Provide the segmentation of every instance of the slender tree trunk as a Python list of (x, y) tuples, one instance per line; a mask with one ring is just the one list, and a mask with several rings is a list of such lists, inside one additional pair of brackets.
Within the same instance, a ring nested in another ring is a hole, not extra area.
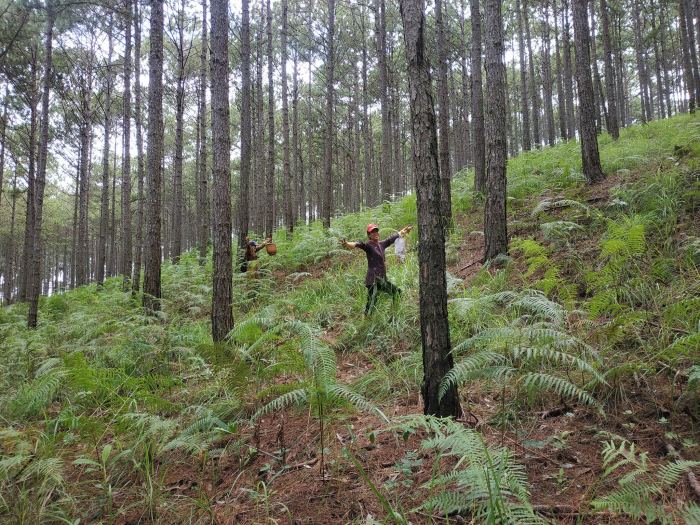
[(282, 13), (281, 56), (282, 61), (281, 68), (282, 80), (281, 84), (282, 94), (283, 153), (284, 208), (285, 216), (285, 224), (289, 233), (293, 232), (294, 222), (294, 203), (295, 203), (293, 174), (291, 170), (290, 149), (290, 134), (287, 80), (287, 64), (288, 52), (287, 48), (288, 34), (288, 0), (282, 0)]
[(293, 174), (293, 178), (296, 182), (295, 199), (295, 214), (296, 220), (301, 219), (302, 223), (306, 223), (304, 174), (303, 163), (300, 147), (299, 106), (298, 50), (295, 41), (293, 57), (293, 76), (292, 99), (292, 134), (291, 155), (292, 161), (291, 170)]
[(148, 117), (148, 142), (147, 147), (148, 165), (147, 182), (148, 204), (146, 208), (146, 229), (143, 306), (148, 310), (160, 311), (161, 283), (161, 202), (163, 143), (163, 87), (162, 83), (163, 67), (163, 0), (151, 0), (150, 31)]
[(113, 48), (112, 23), (111, 15), (108, 27), (108, 55), (105, 70), (104, 130), (103, 138), (102, 181), (100, 205), (100, 219), (98, 243), (97, 245), (96, 280), (98, 286), (102, 286), (105, 276), (109, 211), (109, 188), (110, 184), (109, 175), (109, 165), (111, 122), (111, 102), (112, 80), (111, 72)]
[(53, 73), (52, 66), (52, 45), (55, 14), (53, 4), (49, 0), (47, 8), (46, 33), (44, 73), (42, 96), (40, 140), (35, 186), (34, 202), (27, 202), (27, 206), (34, 206), (34, 222), (30, 279), (30, 284), (28, 288), (29, 296), (28, 327), (33, 329), (37, 327), (38, 308), (41, 280), (41, 262), (43, 254), (43, 238), (42, 234), (43, 204), (47, 165), (49, 138), (50, 109), (49, 105), (51, 81)]
[(232, 232), (230, 186), (230, 164), (229, 73), (228, 55), (229, 51), (228, 35), (229, 27), (228, 0), (211, 0), (211, 80), (212, 102), (212, 133), (214, 184), (213, 188), (214, 204), (214, 253), (212, 315), (212, 336), (215, 343), (224, 340), (233, 327), (232, 296), (232, 265), (231, 242)]
[(274, 64), (273, 60), (272, 19), (271, 0), (267, 0), (267, 44), (268, 66), (268, 133), (267, 176), (265, 186), (265, 201), (263, 204), (265, 212), (265, 232), (267, 236), (271, 236), (274, 228), (275, 214), (274, 192), (275, 186), (275, 133), (274, 110), (274, 87), (273, 80)]
[(333, 112), (334, 110), (334, 55), (335, 51), (334, 44), (335, 6), (335, 0), (328, 0), (328, 26), (326, 38), (327, 51), (326, 68), (326, 107), (325, 116), (326, 122), (324, 144), (324, 165), (322, 211), (323, 227), (329, 228), (333, 206), (332, 193), (332, 172), (333, 150), (334, 124)]
[(125, 28), (124, 81), (122, 128), (123, 145), (122, 156), (121, 207), (121, 257), (120, 272), (123, 278), (123, 289), (128, 290), (130, 286), (129, 280), (131, 276), (133, 258), (131, 216), (131, 158), (130, 151), (131, 117), (132, 113), (131, 102), (131, 76), (132, 70), (131, 55), (132, 51), (131, 32), (131, 0), (126, 0), (125, 19), (124, 18)]
[(471, 47), (471, 77), (472, 99), (472, 151), (475, 173), (474, 190), (479, 193), (484, 193), (486, 189), (486, 163), (484, 117), (484, 102), (482, 80), (482, 38), (480, 4), (479, 0), (470, 0), (472, 38)]
[(516, 6), (517, 26), (519, 49), (520, 82), (521, 86), (521, 103), (522, 125), (522, 142), (524, 151), (531, 151), (530, 117), (528, 99), (527, 67), (525, 59), (525, 46), (523, 32), (523, 12), (520, 0), (516, 0)]
[(109, 248), (109, 254), (107, 270), (108, 277), (112, 277), (116, 275), (117, 267), (117, 256), (116, 251), (117, 247), (116, 240), (116, 218), (115, 214), (116, 210), (116, 182), (117, 160), (117, 147), (116, 138), (115, 136), (113, 155), (113, 160), (111, 184), (112, 184), (111, 201), (111, 210), (110, 225), (108, 230)]
[(6, 150), (6, 136), (8, 120), (7, 119), (7, 111), (9, 95), (9, 84), (7, 84), (5, 94), (3, 101), (2, 130), (0, 137), (0, 209), (2, 204), (3, 181), (4, 173)]
[(3, 289), (3, 296), (4, 304), (8, 305), (12, 304), (13, 298), (14, 263), (15, 253), (15, 232), (16, 210), (16, 203), (18, 194), (17, 187), (17, 182), (19, 165), (16, 165), (13, 179), (11, 199), (10, 224), (10, 229), (5, 262)]
[(458, 417), (461, 412), (456, 387), (452, 387), (440, 398), (439, 391), (441, 381), (453, 366), (450, 342), (447, 306), (444, 224), (441, 217), (440, 196), (442, 187), (439, 173), (437, 136), (429, 66), (425, 58), (424, 23), (424, 0), (400, 0), (400, 9), (403, 22), (408, 70), (410, 102), (412, 118), (413, 160), (416, 184), (419, 230), (419, 297), (424, 376), (422, 388), (425, 414)]
[(239, 223), (239, 245), (242, 250), (245, 246), (245, 239), (248, 234), (250, 220), (249, 215), (249, 191), (251, 160), (251, 85), (250, 56), (251, 52), (250, 43), (250, 27), (249, 0), (242, 0), (241, 50), (241, 73), (242, 77), (241, 108), (241, 152), (240, 175), (240, 189), (238, 215)]
[(183, 1), (178, 9), (177, 18), (178, 41), (176, 45), (177, 53), (177, 79), (175, 100), (176, 108), (175, 150), (173, 168), (173, 188), (171, 250), (171, 256), (174, 262), (178, 261), (182, 251), (182, 244), (183, 230), (182, 226), (183, 212), (183, 189), (182, 185), (183, 169), (183, 121), (185, 105), (185, 69), (186, 65), (184, 33), (184, 11), (185, 7)]
[(133, 0), (134, 20), (134, 53), (135, 57), (134, 66), (135, 94), (135, 118), (137, 153), (137, 202), (136, 233), (133, 278), (132, 279), (132, 293), (139, 292), (140, 287), (143, 246), (144, 200), (144, 186), (145, 170), (143, 150), (142, 123), (142, 109), (140, 76), (141, 72), (141, 16), (139, 10), (139, 0)]
[(595, 13), (595, 0), (588, 0), (590, 8), (590, 41), (591, 63), (593, 75), (596, 124), (597, 132), (601, 134), (603, 119), (607, 112), (605, 105), (605, 99), (602, 87), (602, 83), (598, 67), (597, 43), (596, 38)]
[(81, 86), (81, 115), (82, 121), (80, 127), (80, 180), (79, 203), (78, 242), (76, 269), (76, 286), (86, 285), (89, 280), (89, 245), (88, 222), (90, 167), (92, 144), (92, 110), (91, 105), (92, 83), (92, 73), (90, 70), (86, 83)]
[(503, 62), (503, 24), (501, 10), (501, 0), (486, 0), (484, 9), (485, 27), (485, 49), (486, 89), (489, 95), (486, 99), (485, 125), (487, 160), (487, 189), (484, 210), (485, 261), (491, 260), (498, 255), (507, 253), (508, 247), (506, 212), (506, 164), (507, 158), (506, 129), (504, 120), (506, 91), (505, 84), (505, 66)]
[(664, 105), (663, 82), (661, 72), (661, 59), (659, 51), (658, 30), (657, 30), (655, 6), (652, 5), (651, 20), (653, 47), (657, 93), (657, 102), (659, 118), (664, 119), (666, 118), (666, 109)]
[[(251, 209), (255, 211), (255, 229), (265, 228), (265, 206), (259, 202), (264, 199), (265, 191), (266, 162), (265, 143), (264, 108), (263, 85), (263, 28), (259, 27), (257, 36), (256, 63), (256, 103), (257, 137), (257, 153), (256, 186), (255, 197), (251, 196)], [(261, 1), (260, 20), (264, 20), (265, 15)]]
[[(210, 215), (209, 210), (208, 173), (207, 162), (207, 143), (208, 139), (207, 128), (207, 105), (206, 101), (207, 85), (208, 28), (207, 11), (207, 0), (202, 0), (202, 31), (200, 55), (200, 72), (199, 79), (200, 101), (199, 113), (201, 117), (199, 123), (200, 147), (198, 154), (199, 161), (198, 184), (197, 220), (199, 257), (202, 262), (206, 259), (209, 236)], [(241, 172), (243, 177), (243, 157), (242, 159)], [(248, 64), (250, 54), (248, 52)], [(250, 142), (247, 147), (250, 148)], [(243, 198), (243, 192), (240, 197)]]
[(544, 96), (544, 112), (547, 141), (550, 146), (553, 146), (555, 142), (555, 128), (552, 98), (553, 100), (553, 84), (551, 71), (550, 48), (549, 2), (549, 0), (545, 0), (543, 7), (542, 38), (542, 68)]
[(375, 179), (372, 175), (372, 161), (373, 155), (372, 146), (371, 125), (368, 108), (369, 104), (368, 81), (368, 77), (367, 73), (368, 67), (368, 57), (365, 32), (365, 17), (363, 12), (361, 16), (362, 66), (363, 115), (362, 127), (363, 141), (363, 162), (364, 172), (363, 177), (364, 181), (365, 197), (364, 201), (365, 205), (370, 206), (374, 204), (377, 192), (375, 184)]
[(30, 274), (34, 226), (34, 209), (36, 170), (36, 150), (37, 116), (39, 99), (38, 92), (38, 50), (34, 49), (32, 53), (32, 60), (30, 66), (30, 91), (28, 95), (30, 116), (28, 144), (28, 161), (25, 222), (23, 253), (20, 276), (19, 301), (26, 301), (29, 297)]
[(695, 28), (693, 24), (693, 12), (694, 10), (690, 0), (681, 0), (684, 4), (684, 11), (686, 19), (687, 47), (688, 46), (692, 70), (693, 79), (695, 90), (695, 104), (696, 106), (700, 104), (700, 71), (698, 63), (698, 53), (696, 50), (696, 45)]
[(662, 63), (661, 68), (663, 73), (664, 85), (664, 95), (666, 106), (667, 114), (670, 118), (673, 113), (671, 99), (671, 92), (670, 69), (666, 44), (667, 27), (666, 10), (666, 2), (659, 2), (659, 37)]
[(559, 21), (559, 14), (557, 8), (558, 0), (553, 0), (553, 11), (555, 35), (554, 34), (555, 44), (557, 79), (557, 109), (560, 134), (561, 138), (565, 140), (567, 139), (567, 118), (566, 101), (564, 96), (563, 79), (558, 27)]
[(625, 71), (623, 62), (624, 60), (621, 33), (621, 18), (620, 14), (615, 12), (616, 24), (616, 54), (615, 59), (617, 96), (619, 123), (621, 129), (627, 125), (628, 105), (628, 101), (627, 92), (625, 88)]
[(570, 34), (569, 9), (569, 0), (564, 0), (563, 21), (562, 25), (563, 35), (564, 71), (564, 84), (566, 101), (567, 123), (567, 139), (571, 140), (575, 138), (575, 130), (576, 126), (575, 121), (573, 78), (572, 68)]
[(606, 128), (615, 141), (619, 138), (619, 129), (616, 90), (614, 71), (612, 60), (613, 60), (608, 11), (607, 0), (600, 0), (600, 13), (603, 35), (606, 93), (608, 102), (608, 106)]
[[(76, 268), (78, 248), (78, 215), (79, 203), (80, 187), (81, 171), (80, 160), (78, 160), (76, 172), (75, 183), (74, 206), (73, 212), (72, 233), (71, 258), (70, 265), (70, 290), (76, 287)], [(79, 144), (77, 151), (78, 159), (82, 157), (80, 145)]]
[(576, 72), (579, 101), (579, 126), (583, 168), (584, 175), (589, 184), (597, 182), (604, 178), (599, 156), (595, 120), (593, 88), (591, 77), (588, 17), (586, 2), (574, 1), (574, 23), (576, 54)]
[(644, 58), (643, 43), (641, 32), (641, 28), (642, 24), (640, 14), (640, 7), (637, 1), (635, 0), (633, 8), (634, 14), (634, 24), (635, 48), (640, 94), (641, 118), (642, 123), (646, 123), (651, 117), (648, 112), (649, 106), (646, 91), (647, 86), (646, 67)]
[(381, 182), (381, 200), (389, 200), (393, 192), (391, 185), (391, 176), (392, 172), (391, 159), (391, 145), (388, 91), (388, 84), (386, 29), (385, 0), (374, 0), (375, 12), (375, 27), (377, 43), (377, 50), (381, 112), (382, 129), (381, 140), (380, 176)]
[(532, 109), (533, 141), (536, 148), (540, 148), (541, 144), (540, 123), (540, 99), (538, 81), (536, 73), (532, 48), (530, 28), (529, 17), (527, 5), (527, 0), (523, 0), (522, 13), (525, 27), (528, 57), (530, 93), (532, 104)]
[(444, 25), (442, 10), (442, 0), (435, 0), (436, 33), (437, 33), (438, 76), (437, 80), (439, 141), (438, 146), (441, 182), (440, 205), (442, 219), (446, 228), (450, 228), (452, 223), (451, 200), (451, 188), (450, 143), (449, 138), (450, 122), (448, 92), (448, 82), (447, 73), (448, 69), (447, 58), (447, 45), (445, 35), (446, 29)]

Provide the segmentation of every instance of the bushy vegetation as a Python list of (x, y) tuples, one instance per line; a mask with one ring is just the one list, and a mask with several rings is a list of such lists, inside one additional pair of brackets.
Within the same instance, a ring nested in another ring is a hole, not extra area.
[[(115, 280), (42, 299), (40, 325), (34, 332), (24, 329), (25, 304), (0, 310), (0, 409), (4, 428), (0, 434), (0, 517), (10, 523), (111, 522), (129, 515), (131, 520), (211, 522), (216, 516), (216, 502), (239, 488), (226, 486), (216, 496), (201, 487), (222, 479), (221, 466), (234, 464), (239, 477), (261, 454), (272, 454), (270, 469), (288, 472), (285, 444), (276, 452), (261, 450), (258, 439), (265, 417), (307, 413), (318, 428), (305, 447), (322, 456), (320, 476), (328, 469), (362, 476), (381, 502), (386, 521), (405, 522), (461, 513), (480, 523), (532, 523), (544, 520), (531, 500), (529, 474), (520, 461), (517, 441), (510, 449), (503, 440), (532, 424), (533, 413), (563, 404), (567, 412), (575, 409), (601, 431), (616, 414), (635, 409), (629, 398), (652, 404), (664, 388), (674, 396), (664, 420), (683, 413), (688, 426), (681, 431), (668, 427), (667, 437), (686, 459), (650, 462), (641, 447), (624, 438), (599, 437), (599, 483), (585, 494), (580, 513), (607, 511), (633, 519), (697, 521), (698, 507), (690, 503), (669, 514), (670, 494), (698, 464), (698, 443), (679, 432), (698, 429), (700, 370), (700, 121), (693, 117), (679, 117), (625, 130), (619, 143), (603, 137), (600, 150), (608, 180), (589, 191), (582, 182), (577, 144), (571, 143), (519, 156), (509, 162), (509, 214), (513, 233), (510, 258), (460, 280), (458, 249), (467, 233), (480, 230), (480, 199), (472, 194), (471, 173), (463, 173), (452, 185), (457, 224), (448, 242), (451, 334), (456, 366), (443, 385), (459, 384), (466, 411), (489, 415), (475, 430), (463, 424), (416, 417), (385, 422), (398, 402), (417, 398), (422, 378), (417, 300), (417, 261), (413, 248), (403, 265), (389, 255), (390, 278), (404, 291), (398, 306), (385, 299), (371, 318), (364, 318), (364, 256), (340, 249), (338, 239), (362, 239), (367, 222), (380, 223), (382, 237), (415, 220), (415, 197), (337, 218), (328, 231), (315, 224), (275, 234), (278, 256), (261, 258), (257, 274), (237, 274), (234, 280), (235, 329), (227, 344), (212, 344), (210, 334), (211, 264), (189, 254), (163, 268), (163, 312), (157, 317), (146, 316), (135, 299)], [(378, 482), (353, 452), (366, 434), (404, 435), (401, 447), (409, 452), (410, 434), (421, 436), (415, 453), (434, 458), (428, 481), (411, 486), (410, 498)], [(171, 471), (184, 463), (198, 473), (201, 488), (175, 492), (167, 485)], [(336, 444), (335, 431), (357, 412), (363, 414), (350, 443)], [(273, 513), (268, 486), (242, 487), (268, 503), (257, 509), (269, 518)], [(350, 358), (367, 365), (360, 374), (343, 374), (339, 363)], [(483, 395), (495, 400), (489, 412), (472, 406)], [(408, 247), (417, 244), (414, 230)]]

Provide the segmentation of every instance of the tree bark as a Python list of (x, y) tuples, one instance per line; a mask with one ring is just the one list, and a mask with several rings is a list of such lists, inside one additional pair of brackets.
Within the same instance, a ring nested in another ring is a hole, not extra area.
[[(200, 146), (198, 153), (199, 163), (199, 171), (197, 175), (198, 182), (197, 223), (197, 229), (198, 245), (200, 261), (204, 261), (207, 255), (207, 250), (209, 239), (209, 229), (210, 224), (209, 203), (207, 149), (208, 144), (207, 123), (207, 104), (206, 100), (207, 84), (208, 33), (207, 6), (207, 0), (202, 0), (202, 30), (200, 56), (199, 90), (200, 94), (199, 107), (200, 119), (199, 124)], [(241, 168), (243, 171), (243, 157)]]
[(482, 38), (480, 4), (479, 0), (470, 0), (472, 38), (471, 47), (471, 73), (472, 103), (472, 134), (473, 146), (472, 151), (475, 173), (474, 191), (480, 193), (484, 193), (486, 189), (486, 163), (484, 117), (484, 102), (482, 80)]
[(326, 67), (326, 109), (325, 116), (326, 122), (324, 144), (324, 170), (323, 181), (322, 218), (324, 228), (329, 228), (333, 206), (332, 177), (334, 122), (333, 114), (334, 108), (334, 37), (335, 15), (335, 0), (328, 0), (328, 25), (326, 39), (327, 50)]
[(363, 12), (360, 18), (361, 30), (362, 52), (362, 76), (363, 110), (362, 129), (363, 139), (363, 162), (364, 172), (363, 176), (365, 193), (364, 194), (364, 202), (366, 206), (374, 206), (377, 193), (375, 179), (372, 175), (372, 157), (373, 159), (371, 128), (371, 123), (368, 110), (369, 103), (368, 82), (368, 57), (365, 32), (365, 17)]
[(596, 124), (597, 133), (601, 133), (603, 119), (607, 112), (605, 106), (605, 99), (602, 87), (602, 83), (598, 67), (598, 61), (596, 35), (595, 16), (595, 0), (588, 0), (590, 8), (590, 42), (591, 64), (593, 75)]
[(563, 79), (558, 27), (559, 21), (559, 14), (557, 10), (557, 4), (558, 0), (553, 0), (553, 7), (554, 27), (555, 33), (554, 37), (555, 41), (556, 66), (557, 74), (557, 109), (560, 135), (562, 139), (567, 140), (567, 122), (566, 101), (564, 96)]
[(96, 281), (98, 286), (103, 286), (105, 275), (108, 230), (110, 189), (109, 168), (111, 121), (112, 61), (113, 48), (112, 19), (111, 15), (108, 27), (108, 51), (107, 62), (105, 66), (105, 85), (103, 146), (101, 195), (100, 204), (100, 220), (96, 259)]
[(132, 280), (132, 293), (138, 292), (140, 288), (143, 247), (144, 189), (145, 168), (143, 151), (142, 120), (142, 96), (140, 80), (141, 68), (141, 16), (139, 10), (139, 0), (133, 0), (134, 28), (134, 53), (135, 57), (134, 64), (135, 98), (135, 118), (137, 153), (137, 203), (136, 232), (133, 275)]
[(266, 236), (271, 236), (274, 228), (275, 214), (274, 190), (275, 188), (275, 132), (274, 109), (274, 94), (273, 73), (274, 69), (273, 54), (272, 27), (272, 19), (271, 0), (267, 0), (267, 39), (268, 73), (268, 144), (267, 165), (265, 189), (265, 201), (263, 204), (265, 212), (265, 232)]
[[(563, 37), (564, 69), (564, 85), (566, 102), (567, 124), (567, 139), (571, 140), (575, 138), (575, 130), (576, 126), (575, 121), (573, 78), (571, 56), (570, 30), (569, 15), (569, 0), (564, 0), (564, 9), (562, 13), (563, 21), (562, 25)], [(573, 0), (576, 1), (583, 1), (581, 0)]]
[(147, 147), (148, 165), (147, 182), (148, 204), (146, 208), (146, 229), (143, 306), (150, 311), (160, 311), (161, 287), (161, 199), (163, 147), (163, 87), (162, 83), (163, 67), (163, 0), (151, 0), (150, 31), (148, 117), (148, 142)]
[(130, 0), (126, 0), (124, 20), (125, 26), (124, 81), (122, 126), (123, 147), (122, 158), (121, 205), (121, 241), (122, 242), (120, 272), (123, 278), (123, 290), (129, 290), (133, 258), (131, 216), (131, 158), (130, 151), (131, 117), (132, 113), (131, 102), (131, 76), (132, 70), (131, 55), (132, 51), (131, 32), (131, 9)]
[(648, 122), (652, 118), (649, 113), (650, 107), (648, 100), (647, 88), (648, 84), (641, 31), (642, 22), (640, 15), (640, 8), (639, 3), (635, 0), (633, 7), (634, 15), (634, 32), (635, 52), (639, 85), (640, 92), (641, 120), (643, 124)]
[(400, 0), (400, 9), (403, 22), (408, 72), (412, 127), (413, 159), (416, 187), (419, 230), (419, 297), (424, 376), (422, 387), (425, 414), (440, 416), (459, 416), (461, 412), (456, 387), (450, 388), (441, 399), (439, 395), (440, 382), (453, 366), (449, 333), (445, 269), (444, 230), (440, 206), (441, 183), (439, 170), (436, 126), (429, 66), (425, 57), (424, 30), (424, 0)]
[(527, 0), (523, 0), (523, 9), (522, 14), (525, 27), (528, 56), (529, 75), (530, 95), (532, 103), (532, 122), (533, 142), (536, 148), (540, 148), (541, 144), (540, 123), (540, 99), (538, 83), (533, 56)]
[(249, 193), (251, 158), (251, 141), (252, 137), (251, 128), (251, 81), (250, 58), (251, 53), (250, 40), (250, 25), (249, 0), (242, 0), (241, 49), (241, 72), (242, 80), (241, 103), (241, 151), (240, 174), (240, 189), (238, 213), (239, 225), (239, 245), (242, 250), (245, 246), (245, 239), (248, 234), (250, 225), (249, 208)]
[(212, 322), (212, 336), (215, 343), (224, 340), (233, 327), (232, 296), (232, 264), (231, 243), (232, 233), (230, 187), (230, 147), (229, 88), (228, 35), (229, 27), (228, 0), (211, 0), (211, 80), (212, 102), (212, 135), (214, 184), (213, 188), (214, 202), (214, 240)]
[(173, 191), (172, 214), (171, 255), (174, 263), (178, 261), (182, 251), (182, 244), (183, 230), (182, 226), (183, 212), (183, 189), (182, 185), (183, 169), (183, 123), (185, 104), (185, 69), (186, 65), (184, 31), (184, 2), (182, 2), (178, 10), (176, 23), (178, 33), (176, 46), (177, 54), (177, 79), (175, 100), (176, 104), (175, 152), (173, 166)]
[(528, 102), (527, 66), (525, 59), (525, 46), (523, 32), (523, 13), (520, 0), (516, 0), (517, 31), (518, 33), (519, 57), (521, 93), (522, 133), (522, 142), (524, 151), (531, 151), (531, 144), (530, 117)]
[(595, 123), (595, 116), (593, 92), (593, 87), (591, 78), (588, 17), (587, 2), (583, 1), (574, 1), (574, 23), (576, 54), (576, 72), (579, 102), (579, 126), (583, 169), (584, 175), (589, 184), (597, 182), (604, 178), (599, 156), (598, 145)]
[(451, 187), (450, 144), (449, 138), (450, 132), (450, 122), (448, 92), (448, 82), (447, 73), (448, 69), (447, 58), (447, 47), (442, 10), (442, 0), (435, 0), (435, 9), (437, 41), (438, 75), (437, 83), (438, 103), (438, 116), (439, 139), (438, 146), (441, 183), (440, 202), (441, 214), (445, 228), (449, 229), (452, 223), (451, 200)]
[(12, 305), (13, 297), (14, 262), (15, 254), (15, 233), (16, 211), (16, 203), (18, 194), (17, 187), (17, 182), (19, 165), (16, 165), (13, 179), (11, 199), (10, 224), (10, 229), (5, 262), (3, 289), (3, 300), (5, 305)]
[(281, 45), (281, 74), (282, 76), (281, 83), (283, 138), (283, 174), (284, 194), (283, 198), (284, 202), (285, 224), (288, 232), (292, 233), (294, 225), (294, 217), (295, 189), (293, 177), (294, 175), (291, 170), (290, 149), (290, 131), (288, 101), (287, 70), (287, 66), (288, 52), (287, 48), (288, 42), (288, 0), (282, 0), (282, 22)]
[(681, 0), (684, 4), (684, 11), (686, 19), (686, 27), (688, 47), (692, 69), (693, 78), (695, 90), (695, 103), (697, 107), (700, 103), (700, 71), (698, 63), (698, 53), (696, 50), (696, 43), (695, 28), (693, 24), (693, 12), (694, 10), (690, 0)]
[(487, 189), (484, 210), (485, 261), (489, 261), (498, 255), (507, 253), (508, 247), (506, 209), (506, 163), (507, 159), (506, 148), (505, 105), (506, 90), (505, 85), (505, 66), (503, 62), (503, 31), (501, 9), (501, 0), (486, 0), (484, 12), (486, 41), (485, 57), (486, 79), (486, 89), (489, 95), (486, 100), (486, 119), (485, 124), (487, 163)]
[(24, 240), (20, 278), (19, 300), (24, 301), (28, 299), (29, 295), (30, 275), (34, 226), (34, 209), (36, 170), (36, 148), (37, 118), (39, 98), (38, 93), (38, 50), (33, 48), (30, 66), (30, 82), (29, 93), (27, 94), (30, 116), (28, 144), (28, 161), (27, 180)]
[(555, 128), (552, 98), (553, 100), (553, 84), (551, 71), (550, 48), (549, 2), (549, 0), (545, 0), (543, 7), (542, 38), (542, 68), (544, 96), (544, 111), (546, 135), (549, 146), (553, 146), (555, 142)]
[(52, 45), (55, 16), (53, 2), (49, 0), (47, 4), (47, 14), (45, 40), (44, 76), (42, 95), (40, 142), (35, 185), (34, 202), (27, 202), (27, 206), (33, 206), (34, 210), (33, 238), (30, 277), (30, 283), (28, 287), (29, 297), (28, 328), (36, 328), (38, 319), (38, 305), (41, 281), (41, 262), (43, 254), (43, 241), (42, 228), (44, 191), (45, 187), (48, 153), (50, 116), (49, 112), (50, 90), (53, 72), (52, 53)]
[(388, 83), (386, 29), (385, 0), (374, 0), (375, 14), (375, 28), (377, 43), (377, 49), (380, 98), (382, 130), (381, 139), (380, 174), (381, 184), (381, 201), (389, 200), (393, 192), (391, 185), (392, 166), (391, 161), (391, 137), (388, 92)]
[(614, 71), (612, 60), (613, 60), (612, 47), (610, 33), (610, 27), (607, 0), (600, 0), (600, 14), (603, 34), (604, 56), (605, 80), (608, 105), (606, 127), (613, 139), (617, 140), (619, 137), (619, 128), (616, 89)]

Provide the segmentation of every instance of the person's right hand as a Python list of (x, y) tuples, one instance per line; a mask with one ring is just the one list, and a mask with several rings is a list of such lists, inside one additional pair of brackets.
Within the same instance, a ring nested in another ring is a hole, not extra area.
[(349, 244), (346, 239), (341, 239), (340, 242), (341, 246), (344, 248), (348, 249), (350, 248)]

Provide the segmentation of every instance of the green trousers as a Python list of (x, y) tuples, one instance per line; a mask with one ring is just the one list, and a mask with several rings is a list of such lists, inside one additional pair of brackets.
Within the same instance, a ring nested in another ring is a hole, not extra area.
[(390, 294), (395, 304), (402, 290), (384, 278), (377, 278), (372, 285), (367, 286), (368, 294), (365, 312), (365, 316), (369, 315), (376, 305), (377, 296), (379, 292)]

